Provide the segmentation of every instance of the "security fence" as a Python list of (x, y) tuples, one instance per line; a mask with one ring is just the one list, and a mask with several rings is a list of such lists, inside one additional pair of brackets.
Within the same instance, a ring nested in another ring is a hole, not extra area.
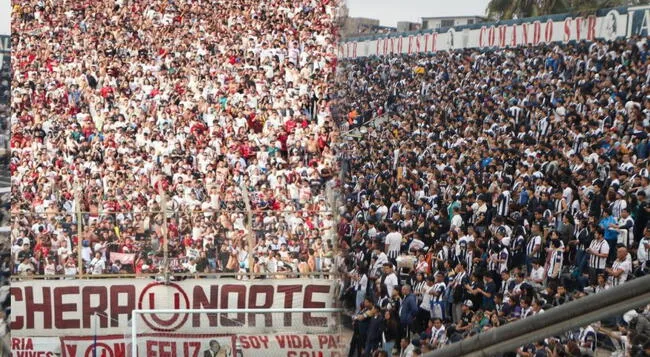
[(331, 208), (340, 206), (336, 188), (329, 184), (319, 197), (319, 202), (297, 200), (284, 208), (258, 204), (258, 193), (242, 188), (242, 195), (235, 200), (221, 201), (215, 204), (219, 209), (202, 209), (200, 205), (182, 208), (163, 191), (158, 195), (148, 211), (108, 209), (100, 202), (97, 210), (81, 211), (77, 203), (82, 196), (80, 189), (71, 205), (61, 205), (68, 210), (46, 210), (42, 212), (14, 210), (11, 219), (11, 236), (14, 252), (10, 265), (16, 279), (97, 278), (121, 276), (154, 276), (166, 279), (207, 278), (225, 276), (241, 278), (282, 278), (302, 276), (323, 276), (330, 272), (336, 253), (337, 236), (336, 231), (338, 211)]

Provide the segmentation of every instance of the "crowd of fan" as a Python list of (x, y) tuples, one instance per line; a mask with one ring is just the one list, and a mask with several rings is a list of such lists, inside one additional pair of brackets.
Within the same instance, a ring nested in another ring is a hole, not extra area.
[[(9, 193), (4, 191), (0, 193), (0, 302), (0, 338), (8, 338), (9, 332), (10, 296), (9, 289), (11, 272), (11, 241), (8, 234), (1, 230), (9, 225), (10, 197)], [(7, 166), (9, 153), (10, 115), (10, 80), (11, 78), (10, 55), (4, 54), (1, 59), (0, 66), (0, 171), (2, 171), (0, 176), (8, 179), (0, 181), (0, 189), (6, 189), (11, 184), (8, 180), (9, 175)]]
[[(199, 2), (123, 0), (91, 2), (21, 0), (13, 2), (12, 154), (10, 164), (12, 184), (12, 241), (16, 274), (68, 275), (159, 271), (167, 237), (171, 270), (191, 273), (253, 271), (259, 273), (329, 271), (336, 225), (329, 213), (328, 192), (333, 189), (336, 160), (329, 143), (337, 139), (329, 108), (329, 84), (336, 69), (334, 25), (337, 0), (214, 0), (209, 7)], [(250, 198), (254, 222), (248, 222), (246, 196)], [(254, 266), (249, 266), (248, 251), (254, 251)], [(248, 249), (249, 234), (253, 235), (254, 250)], [(80, 254), (83, 272), (78, 271)]]
[[(341, 297), (354, 312), (355, 333), (349, 356), (388, 355), (410, 357), (526, 317), (623, 283), (648, 272), (650, 197), (649, 155), (650, 109), (650, 65), (647, 39), (614, 41), (487, 50), (460, 50), (430, 54), (396, 55), (342, 60), (337, 75), (341, 79), (334, 96), (342, 99), (333, 111), (340, 126), (358, 129), (344, 135), (341, 168), (345, 170), (344, 191), (348, 203), (338, 228), (339, 246), (349, 250), (341, 270), (345, 277)], [(602, 332), (596, 324), (571, 333), (520, 348), (519, 356), (570, 356), (593, 355)], [(646, 309), (603, 324), (612, 326), (621, 356), (642, 350), (650, 354), (650, 310)]]

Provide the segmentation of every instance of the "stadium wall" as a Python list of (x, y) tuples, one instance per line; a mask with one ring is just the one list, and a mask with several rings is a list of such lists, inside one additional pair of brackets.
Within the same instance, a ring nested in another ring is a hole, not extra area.
[(575, 14), (565, 14), (463, 26), (451, 28), (394, 34), (361, 38), (343, 42), (339, 45), (338, 52), (339, 57), (348, 58), (402, 54), (424, 53), (457, 49), (474, 48), (490, 49), (529, 45), (542, 45), (560, 42), (565, 43), (573, 41), (613, 40), (617, 38), (640, 36), (647, 36), (650, 32), (650, 6), (640, 6), (638, 7), (623, 7), (599, 10), (595, 14), (587, 16), (579, 16)]

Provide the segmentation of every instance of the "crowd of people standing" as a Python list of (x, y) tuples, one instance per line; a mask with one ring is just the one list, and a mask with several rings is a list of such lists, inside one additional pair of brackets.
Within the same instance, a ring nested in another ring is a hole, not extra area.
[[(166, 244), (172, 271), (191, 273), (244, 272), (266, 273), (328, 271), (332, 260), (335, 226), (327, 195), (334, 188), (335, 156), (329, 144), (337, 139), (329, 111), (330, 85), (337, 63), (335, 55), (337, 0), (268, 1), (216, 0), (209, 7), (196, 2), (126, 0), (91, 2), (21, 0), (12, 2), (13, 59), (10, 168), (12, 184), (12, 245), (14, 272), (19, 275), (61, 275), (159, 272)], [(253, 211), (252, 223), (246, 213)]]
[[(354, 311), (355, 335), (350, 355), (384, 354), (411, 357), (516, 320), (524, 319), (554, 307), (618, 285), (648, 272), (650, 200), (649, 147), (650, 117), (650, 71), (647, 39), (585, 42), (484, 50), (470, 49), (421, 54), (377, 56), (342, 60), (338, 70), (335, 96), (342, 99), (334, 108), (339, 126), (358, 129), (343, 137), (342, 163), (346, 204), (339, 228), (339, 246), (347, 249), (341, 298)], [(594, 355), (600, 330), (593, 324), (567, 335), (523, 347), (516, 353), (525, 356), (568, 355)], [(604, 322), (618, 332), (619, 351), (625, 355), (642, 348), (650, 332), (644, 328), (650, 310), (644, 308), (631, 318)]]

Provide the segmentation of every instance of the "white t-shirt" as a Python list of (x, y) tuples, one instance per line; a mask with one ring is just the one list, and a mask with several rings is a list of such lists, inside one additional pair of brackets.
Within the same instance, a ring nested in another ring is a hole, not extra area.
[(423, 295), (423, 299), (421, 305), (420, 303), (420, 308), (421, 308), (427, 311), (431, 311), (431, 307), (430, 303), (433, 296), (433, 295), (430, 294), (435, 291), (435, 284), (430, 286), (425, 286), (425, 289), (422, 295)]
[(68, 266), (66, 265), (64, 269), (64, 274), (67, 275), (76, 275), (77, 273), (77, 267), (75, 266)]
[(398, 287), (398, 280), (396, 275), (393, 271), (392, 273), (391, 273), (385, 278), (384, 283), (386, 286), (389, 293), (389, 295), (391, 295), (393, 290), (397, 285)]
[(544, 268), (541, 266), (540, 266), (536, 269), (531, 269), (530, 279), (534, 282), (537, 280), (543, 280), (545, 276)]
[(91, 274), (95, 275), (102, 274), (104, 274), (103, 273), (105, 269), (105, 261), (101, 258), (93, 258), (93, 259), (90, 264)]
[(451, 226), (457, 228), (461, 228), (463, 225), (463, 220), (461, 215), (459, 214), (457, 214), (453, 216), (451, 220)]
[(649, 257), (650, 251), (650, 239), (646, 237), (643, 237), (640, 241), (637, 253), (638, 260), (642, 263), (647, 261)]
[(395, 251), (400, 251), (402, 239), (402, 237), (401, 233), (397, 232), (392, 232), (387, 234), (385, 239), (385, 243), (388, 247), (388, 252)]

